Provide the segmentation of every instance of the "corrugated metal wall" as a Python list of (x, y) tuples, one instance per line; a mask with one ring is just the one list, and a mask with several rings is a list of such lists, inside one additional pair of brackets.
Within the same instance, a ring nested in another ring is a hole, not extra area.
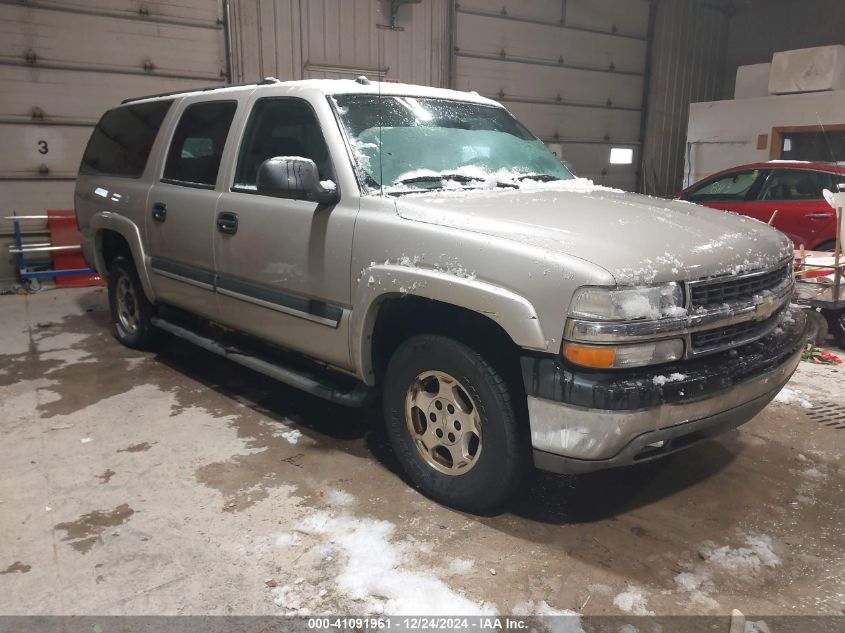
[(448, 0), (424, 0), (419, 4), (402, 6), (397, 12), (396, 29), (389, 28), (390, 18), (389, 3), (376, 0), (241, 0), (230, 4), (234, 81), (251, 81), (271, 75), (283, 80), (310, 78), (350, 78), (365, 74), (374, 79), (382, 77), (403, 82), (437, 86), (445, 86), (447, 73)]
[(723, 4), (714, 0), (653, 0), (655, 13), (651, 55), (650, 80), (647, 101), (646, 129), (641, 178), (641, 190), (646, 193), (667, 196), (679, 192), (682, 183), (686, 148), (686, 134), (690, 103), (715, 100), (720, 97), (724, 80), (726, 49), (729, 27), (729, 18)]
[[(636, 187), (640, 140), (641, 112), (647, 48), (648, 0), (458, 0), (456, 12), (455, 55), (455, 88), (473, 90), (503, 103), (535, 134), (575, 167), (577, 173), (601, 183), (632, 190)], [(610, 150), (613, 146), (634, 149), (634, 162), (629, 165), (610, 165)]]

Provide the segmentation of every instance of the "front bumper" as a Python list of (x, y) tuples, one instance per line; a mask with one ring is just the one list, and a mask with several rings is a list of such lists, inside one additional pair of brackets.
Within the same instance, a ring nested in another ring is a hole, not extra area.
[(675, 452), (696, 442), (747, 422), (766, 406), (789, 379), (797, 366), (805, 341), (806, 319), (802, 310), (790, 307), (781, 315), (779, 324), (770, 334), (757, 341), (729, 351), (697, 359), (656, 367), (600, 373), (573, 368), (559, 358), (547, 356), (523, 356), (522, 369), (527, 395), (535, 466), (559, 473), (585, 472), (637, 463)]

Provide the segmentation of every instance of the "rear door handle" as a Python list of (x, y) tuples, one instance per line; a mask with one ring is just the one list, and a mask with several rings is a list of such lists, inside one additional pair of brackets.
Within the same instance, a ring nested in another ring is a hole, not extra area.
[(822, 220), (826, 220), (831, 219), (834, 217), (833, 213), (820, 212), (816, 213), (812, 213), (806, 214), (807, 219)]
[(236, 234), (238, 227), (238, 214), (231, 212), (222, 212), (218, 214), (217, 221), (217, 225), (218, 231), (228, 234)]
[(167, 215), (167, 208), (165, 203), (157, 202), (153, 204), (151, 215), (154, 220), (160, 222), (165, 222)]

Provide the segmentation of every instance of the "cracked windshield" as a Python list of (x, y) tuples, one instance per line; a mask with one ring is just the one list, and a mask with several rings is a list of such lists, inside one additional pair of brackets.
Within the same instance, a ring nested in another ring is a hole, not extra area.
[(380, 189), (392, 194), (409, 193), (435, 189), (469, 189), (518, 188), (525, 181), (544, 182), (573, 179), (573, 175), (547, 147), (503, 108), (441, 99), (398, 96), (360, 95), (337, 95), (332, 99), (349, 139), (360, 176), (369, 190)]

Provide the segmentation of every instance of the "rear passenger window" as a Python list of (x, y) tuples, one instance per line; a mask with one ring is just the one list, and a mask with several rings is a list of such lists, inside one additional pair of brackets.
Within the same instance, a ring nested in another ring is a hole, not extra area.
[(773, 171), (762, 192), (761, 199), (776, 201), (800, 201), (821, 200), (823, 196), (822, 191), (830, 186), (830, 174), (826, 173), (807, 170), (778, 170)]
[(174, 133), (168, 153), (162, 181), (177, 184), (213, 188), (216, 182), (223, 151), (230, 126), (237, 107), (237, 102), (221, 101), (192, 104), (183, 113)]
[(255, 192), (258, 169), (265, 160), (275, 157), (302, 157), (314, 160), (321, 180), (334, 179), (329, 153), (319, 124), (310, 105), (298, 99), (286, 98), (265, 98), (257, 101), (250, 116), (240, 151), (233, 189), (249, 192)]
[(137, 178), (142, 175), (154, 142), (164, 118), (173, 102), (166, 100), (118, 107), (107, 112), (100, 120), (91, 136), (83, 156), (79, 174), (94, 174)]

